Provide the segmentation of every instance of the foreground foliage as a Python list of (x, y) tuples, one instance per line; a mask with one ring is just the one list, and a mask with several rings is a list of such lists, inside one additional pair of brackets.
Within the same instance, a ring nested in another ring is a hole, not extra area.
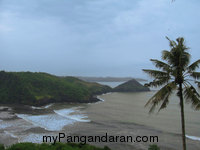
[(106, 146), (103, 148), (97, 148), (97, 147), (86, 144), (85, 145), (72, 143), (56, 143), (55, 145), (51, 144), (47, 144), (43, 143), (43, 144), (25, 143), (19, 143), (15, 144), (9, 147), (4, 149), (4, 148), (1, 144), (0, 146), (0, 150), (112, 150)]
[(154, 144), (149, 146), (148, 150), (160, 150), (160, 148), (156, 145)]
[(165, 62), (159, 61), (161, 60), (151, 59), (151, 60), (159, 70), (150, 70), (144, 69), (143, 71), (147, 73), (152, 77), (154, 78), (154, 80), (146, 85), (149, 86), (155, 87), (160, 86), (164, 86), (147, 102), (146, 106), (150, 106), (150, 112), (154, 111), (155, 107), (161, 104), (159, 110), (166, 108), (168, 103), (169, 103), (169, 98), (173, 91), (177, 91), (177, 96), (180, 98), (181, 116), (182, 132), (183, 150), (186, 150), (185, 126), (184, 111), (184, 103), (183, 98), (185, 98), (186, 102), (191, 104), (194, 109), (196, 110), (200, 110), (200, 95), (191, 83), (190, 80), (194, 83), (200, 84), (199, 80), (200, 78), (200, 72), (197, 72), (196, 69), (199, 68), (200, 60), (200, 59), (189, 65), (190, 61), (190, 55), (188, 52), (189, 48), (185, 46), (184, 38), (180, 37), (182, 38), (177, 38), (176, 41), (171, 40), (167, 38), (169, 41), (170, 51), (164, 50), (162, 53), (162, 58)]

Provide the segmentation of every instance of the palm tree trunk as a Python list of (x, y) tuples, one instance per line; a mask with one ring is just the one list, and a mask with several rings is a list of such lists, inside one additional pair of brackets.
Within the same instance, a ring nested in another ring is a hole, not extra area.
[(179, 83), (179, 88), (180, 92), (179, 90), (180, 94), (179, 92), (180, 96), (179, 94), (180, 99), (181, 111), (181, 117), (182, 131), (182, 138), (183, 150), (186, 150), (186, 145), (185, 130), (185, 125), (184, 110), (184, 105), (183, 98), (182, 87), (182, 83)]

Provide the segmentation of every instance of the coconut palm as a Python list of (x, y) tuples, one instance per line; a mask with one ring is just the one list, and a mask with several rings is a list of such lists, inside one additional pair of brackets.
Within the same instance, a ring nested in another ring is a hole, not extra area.
[(153, 63), (159, 70), (151, 70), (143, 69), (144, 72), (148, 74), (152, 77), (154, 78), (154, 80), (146, 85), (146, 86), (150, 86), (155, 87), (162, 86), (162, 88), (154, 95), (149, 100), (146, 104), (145, 106), (150, 106), (150, 110), (149, 113), (153, 112), (156, 106), (160, 104), (159, 111), (162, 109), (166, 108), (168, 103), (169, 103), (169, 98), (173, 91), (177, 91), (177, 96), (178, 96), (180, 100), (181, 114), (182, 134), (183, 150), (186, 150), (185, 126), (184, 111), (184, 103), (183, 99), (192, 104), (192, 107), (196, 110), (200, 110), (200, 96), (197, 91), (190, 82), (198, 83), (196, 84), (200, 85), (200, 82), (197, 80), (200, 79), (200, 72), (195, 71), (198, 67), (199, 69), (200, 59), (189, 65), (190, 61), (190, 55), (188, 52), (189, 48), (185, 46), (184, 38), (181, 37), (176, 39), (176, 41), (171, 40), (167, 37), (166, 37), (169, 41), (170, 51), (164, 50), (162, 52), (162, 58), (165, 62), (158, 60), (154, 59), (150, 59)]

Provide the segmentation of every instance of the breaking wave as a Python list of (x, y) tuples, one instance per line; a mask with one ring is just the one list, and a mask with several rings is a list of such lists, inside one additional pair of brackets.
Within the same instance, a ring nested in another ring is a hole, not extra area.
[(54, 104), (48, 104), (48, 105), (40, 107), (31, 106), (32, 109), (46, 109), (52, 106)]
[(67, 119), (63, 117), (56, 114), (39, 115), (35, 115), (19, 114), (15, 114), (20, 118), (21, 118), (30, 123), (36, 126), (38, 126), (45, 129), (45, 130), (52, 131), (58, 131), (62, 130), (63, 127), (67, 125), (73, 124), (76, 121), (69, 119)]
[(61, 116), (75, 121), (82, 122), (89, 122), (91, 121), (86, 118), (89, 118), (85, 115), (81, 114), (81, 111), (78, 110), (76, 106), (75, 108), (66, 109), (54, 110), (55, 113)]
[(47, 114), (43, 115), (39, 115), (21, 114), (15, 114), (20, 118), (21, 118), (26, 121), (34, 125), (34, 126), (38, 126), (45, 129), (45, 130), (52, 131), (58, 131), (62, 130), (63, 127), (67, 125), (70, 125), (76, 122), (90, 122), (90, 120), (88, 120), (86, 115), (81, 114), (82, 112), (78, 110), (78, 107), (76, 107), (74, 108), (62, 109), (58, 110), (54, 110), (55, 113)]
[(200, 137), (192, 136), (186, 135), (186, 137), (192, 140), (195, 140), (200, 141)]

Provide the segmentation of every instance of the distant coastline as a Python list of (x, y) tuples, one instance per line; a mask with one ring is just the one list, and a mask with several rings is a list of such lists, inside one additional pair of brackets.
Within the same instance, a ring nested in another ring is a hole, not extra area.
[(126, 77), (93, 77), (79, 76), (75, 76), (78, 78), (85, 81), (90, 82), (126, 82), (130, 80), (135, 79), (135, 80), (140, 82), (143, 81), (148, 81), (145, 79), (140, 78)]

